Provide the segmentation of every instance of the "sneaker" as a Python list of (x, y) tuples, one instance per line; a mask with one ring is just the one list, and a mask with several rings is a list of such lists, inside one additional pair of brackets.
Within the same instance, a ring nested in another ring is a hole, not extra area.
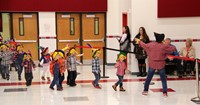
[(6, 79), (6, 77), (4, 76), (1, 77), (4, 79)]
[(166, 97), (164, 98), (168, 97), (168, 94), (167, 93), (163, 93), (163, 97)]
[(30, 84), (26, 84), (26, 86), (30, 86)]
[(181, 74), (180, 76), (179, 74), (178, 78), (182, 78)]
[(43, 68), (43, 66), (39, 64), (38, 63), (38, 67)]
[(144, 91), (143, 90), (142, 95), (148, 95), (148, 91)]
[(21, 81), (21, 77), (18, 77), (18, 80)]
[(67, 80), (66, 84), (69, 85), (69, 81)]
[(43, 80), (45, 80), (45, 77), (43, 76), (40, 78)]
[(60, 88), (57, 88), (57, 91), (62, 91), (64, 89)]
[(95, 84), (93, 80), (92, 84), (95, 88)]
[(47, 77), (47, 79), (50, 83), (51, 80), (50, 77)]
[(77, 85), (75, 84), (71, 84), (68, 86), (74, 87)]
[(94, 88), (101, 89), (101, 87), (99, 86), (94, 86), (96, 87)]
[(54, 90), (54, 88), (52, 87), (48, 87), (52, 90)]

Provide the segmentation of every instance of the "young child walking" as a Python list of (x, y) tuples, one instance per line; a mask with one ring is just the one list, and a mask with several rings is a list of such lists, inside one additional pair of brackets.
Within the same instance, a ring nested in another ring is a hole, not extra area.
[[(12, 53), (16, 53), (16, 48), (17, 50), (16, 45), (17, 47), (17, 42), (16, 42), (12, 39), (8, 42), (10, 43), (9, 48), (9, 49)], [(10, 66), (10, 71), (12, 71), (12, 67), (14, 67), (16, 72), (17, 70), (16, 65), (14, 59), (15, 61), (15, 55), (13, 55), (12, 58), (12, 64)]]
[(76, 56), (78, 53), (73, 46), (71, 49), (70, 47), (69, 54), (69, 55), (67, 59), (67, 63), (68, 77), (67, 84), (70, 86), (76, 86), (75, 79), (76, 81), (77, 73), (77, 69), (76, 64), (80, 64), (80, 65), (83, 63), (78, 62), (76, 58)]
[(115, 91), (117, 91), (117, 87), (119, 84), (120, 90), (121, 91), (125, 91), (125, 89), (123, 87), (123, 79), (125, 74), (126, 66), (125, 61), (124, 61), (126, 58), (126, 54), (122, 52), (121, 51), (119, 55), (118, 53), (118, 57), (117, 62), (114, 67), (117, 68), (117, 73), (116, 73), (119, 80), (113, 85), (112, 86)]
[[(92, 49), (92, 59), (93, 57), (92, 62), (92, 73), (94, 74), (95, 78), (95, 79), (92, 83), (95, 88), (100, 89), (102, 88), (99, 86), (100, 74), (101, 70), (100, 69), (100, 59), (99, 59), (101, 51), (100, 53), (100, 49)], [(90, 44), (89, 46), (91, 46)]]
[(21, 76), (23, 68), (22, 64), (24, 57), (25, 52), (23, 50), (24, 46), (23, 48), (23, 45), (17, 45), (17, 50), (14, 57), (15, 66), (16, 66), (18, 74), (18, 80), (21, 80)]
[(63, 90), (62, 83), (64, 79), (64, 73), (66, 69), (66, 65), (64, 57), (65, 55), (64, 51), (60, 50), (55, 50), (52, 55), (52, 62), (50, 64), (50, 72), (53, 77), (53, 81), (51, 83), (49, 88), (53, 90), (54, 90), (54, 86), (56, 85), (57, 86), (57, 90), (60, 91), (62, 91)]
[(12, 63), (12, 59), (11, 59), (13, 54), (12, 53), (11, 51), (10, 53), (9, 47), (5, 44), (1, 44), (0, 47), (1, 51), (0, 52), (0, 58), (2, 59), (1, 64), (1, 68), (2, 72), (1, 70), (2, 76), (2, 78), (5, 79), (9, 80), (10, 78), (10, 72), (9, 68), (11, 63)]
[(41, 51), (42, 50), (41, 54), (41, 58), (39, 60), (40, 64), (39, 62), (39, 65), (42, 65), (43, 69), (43, 71), (41, 79), (44, 80), (45, 80), (45, 73), (47, 77), (47, 81), (50, 81), (49, 70), (51, 58), (49, 52), (48, 47), (45, 48), (40, 46)]
[(32, 59), (32, 56), (30, 52), (24, 54), (24, 59), (22, 63), (22, 65), (24, 68), (25, 78), (26, 82), (26, 86), (30, 86), (32, 84), (33, 74), (32, 72), (34, 68), (35, 71), (36, 66)]

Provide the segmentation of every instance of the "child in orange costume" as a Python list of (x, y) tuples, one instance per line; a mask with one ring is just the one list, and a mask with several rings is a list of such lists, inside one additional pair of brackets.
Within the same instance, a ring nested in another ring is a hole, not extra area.
[(64, 73), (66, 69), (66, 65), (64, 57), (65, 54), (64, 51), (60, 50), (55, 50), (52, 55), (52, 62), (50, 64), (50, 72), (53, 77), (53, 81), (52, 81), (50, 86), (49, 88), (53, 90), (55, 89), (53, 88), (56, 84), (57, 85), (57, 89), (58, 91), (62, 91), (63, 90), (62, 83), (64, 79)]

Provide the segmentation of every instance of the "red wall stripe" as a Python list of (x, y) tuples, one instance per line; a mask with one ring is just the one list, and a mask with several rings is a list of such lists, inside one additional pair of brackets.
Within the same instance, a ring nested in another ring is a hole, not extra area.
[(3, 12), (29, 12), (46, 11), (65, 12), (106, 12), (107, 10), (107, 0), (1, 0), (0, 7), (0, 11)]
[(158, 17), (185, 17), (196, 16), (200, 16), (200, 10), (199, 6), (200, 4), (200, 0), (158, 0)]
[(43, 37), (39, 37), (39, 39), (57, 39), (57, 37), (47, 36)]

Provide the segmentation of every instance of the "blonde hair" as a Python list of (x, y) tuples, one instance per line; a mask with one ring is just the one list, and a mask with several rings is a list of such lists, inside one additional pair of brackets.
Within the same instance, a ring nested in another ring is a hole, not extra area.
[(126, 59), (126, 56), (122, 54), (120, 54), (117, 60), (118, 60), (118, 61), (122, 58)]
[(191, 45), (189, 46), (192, 46), (192, 39), (191, 38), (187, 38), (186, 41), (187, 42)]
[(62, 57), (64, 57), (63, 53), (59, 52), (54, 52), (53, 55), (53, 60), (55, 58), (57, 54), (61, 56)]

